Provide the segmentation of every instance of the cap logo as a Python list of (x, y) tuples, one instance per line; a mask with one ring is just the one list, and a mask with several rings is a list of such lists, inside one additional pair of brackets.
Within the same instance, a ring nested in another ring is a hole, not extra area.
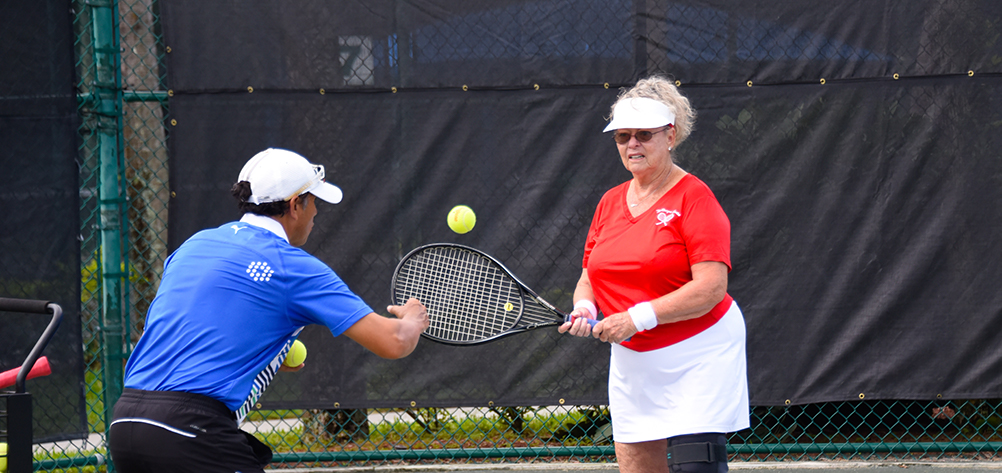
[(314, 164), (313, 166), (315, 174), (306, 184), (290, 195), (282, 200), (287, 201), (292, 200), (292, 198), (310, 190), (321, 183), (325, 181), (325, 170), (323, 165)]

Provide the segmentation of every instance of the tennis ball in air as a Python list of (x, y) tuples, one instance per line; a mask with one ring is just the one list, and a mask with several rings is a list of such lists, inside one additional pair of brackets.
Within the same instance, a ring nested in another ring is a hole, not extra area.
[(289, 367), (297, 367), (303, 363), (307, 356), (307, 351), (305, 345), (298, 340), (295, 340), (292, 345), (283, 363), (285, 365)]
[(6, 472), (7, 468), (7, 443), (0, 443), (0, 473)]
[(476, 223), (476, 215), (472, 209), (465, 205), (457, 205), (451, 209), (448, 215), (448, 225), (453, 231), (459, 234), (464, 234), (472, 230)]

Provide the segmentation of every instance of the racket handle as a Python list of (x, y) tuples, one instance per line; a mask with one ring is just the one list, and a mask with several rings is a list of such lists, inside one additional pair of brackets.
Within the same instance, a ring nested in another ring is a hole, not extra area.
[[(594, 327), (598, 322), (598, 320), (593, 319), (585, 318), (591, 326), (592, 327)], [(565, 322), (572, 322), (574, 318), (569, 314), (565, 316)], [(629, 341), (633, 338), (631, 337), (623, 341)]]
[[(587, 318), (584, 319), (593, 327), (598, 323), (598, 320)], [(573, 322), (574, 318), (569, 314), (565, 316), (565, 322)]]

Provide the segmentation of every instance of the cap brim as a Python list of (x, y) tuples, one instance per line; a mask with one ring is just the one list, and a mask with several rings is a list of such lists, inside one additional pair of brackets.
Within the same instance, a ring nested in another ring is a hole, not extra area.
[(340, 188), (329, 183), (323, 182), (316, 187), (307, 191), (316, 197), (329, 203), (336, 204), (342, 200), (343, 194)]
[(670, 124), (674, 125), (675, 115), (667, 105), (649, 98), (632, 98), (620, 101), (614, 108), (613, 119), (602, 132), (607, 132), (619, 129), (650, 129), (662, 127)]
[(671, 120), (662, 117), (652, 116), (650, 117), (626, 117), (623, 119), (614, 118), (602, 132), (607, 132), (620, 129), (651, 129), (673, 124)]

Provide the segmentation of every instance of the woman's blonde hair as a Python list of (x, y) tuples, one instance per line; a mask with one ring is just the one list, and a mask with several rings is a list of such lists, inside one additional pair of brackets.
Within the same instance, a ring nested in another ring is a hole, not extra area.
[(675, 147), (679, 146), (691, 133), (694, 127), (696, 112), (692, 107), (688, 99), (680, 93), (674, 82), (661, 75), (654, 75), (639, 81), (634, 87), (620, 93), (612, 108), (622, 100), (632, 98), (648, 98), (660, 101), (669, 107), (675, 114), (675, 122), (676, 136)]

